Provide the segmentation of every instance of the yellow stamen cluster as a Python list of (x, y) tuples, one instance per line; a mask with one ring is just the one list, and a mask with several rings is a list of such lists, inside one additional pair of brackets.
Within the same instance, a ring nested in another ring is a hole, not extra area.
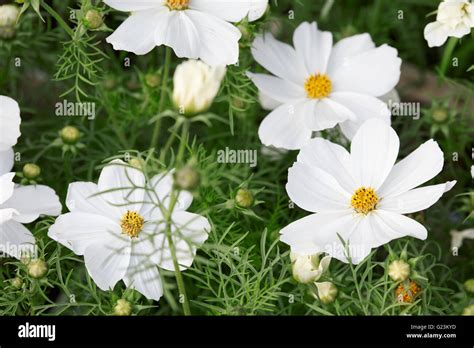
[(408, 281), (399, 285), (396, 290), (395, 293), (397, 300), (400, 303), (412, 303), (419, 294), (421, 291), (421, 289), (416, 282), (412, 281)]
[(328, 97), (332, 90), (332, 83), (328, 76), (324, 74), (317, 74), (315, 75), (311, 75), (306, 81), (304, 86), (306, 91), (309, 98), (314, 99), (322, 99)]
[(189, 0), (166, 0), (166, 4), (169, 9), (172, 10), (183, 10), (187, 9), (189, 4)]
[(362, 188), (357, 189), (351, 199), (351, 205), (357, 213), (367, 214), (373, 210), (374, 210), (379, 200), (375, 192), (372, 188), (360, 187)]
[(144, 218), (135, 211), (128, 211), (121, 217), (120, 225), (122, 229), (122, 233), (127, 235), (132, 238), (137, 238), (142, 229), (144, 224)]

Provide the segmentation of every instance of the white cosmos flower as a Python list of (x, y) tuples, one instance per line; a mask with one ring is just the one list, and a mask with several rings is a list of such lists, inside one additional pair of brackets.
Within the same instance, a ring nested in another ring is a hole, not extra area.
[(293, 37), (294, 47), (278, 41), (270, 34), (258, 37), (253, 43), (252, 54), (257, 62), (274, 75), (248, 73), (262, 94), (265, 107), (270, 108), (279, 105), (262, 122), (259, 129), (259, 135), (263, 144), (292, 150), (301, 148), (311, 139), (313, 131), (319, 131), (341, 125), (342, 130), (348, 138), (352, 138), (359, 126), (368, 118), (377, 117), (390, 124), (390, 112), (386, 104), (377, 98), (391, 91), (399, 81), (401, 61), (397, 56), (397, 50), (387, 45), (376, 47), (369, 34), (362, 34), (343, 39), (333, 46), (333, 38), (331, 33), (318, 30), (317, 23), (301, 23), (296, 30)]
[(8, 97), (0, 96), (0, 251), (19, 259), (25, 253), (34, 252), (35, 239), (31, 232), (21, 224), (26, 223), (31, 223), (41, 215), (58, 216), (61, 211), (61, 205), (57, 196), (51, 188), (41, 185), (22, 186), (16, 185), (13, 181), (15, 173), (11, 172), (14, 162), (14, 153), (11, 146), (15, 145), (20, 134), (20, 110), (17, 102)]
[(463, 244), (465, 239), (474, 239), (474, 228), (470, 228), (472, 229), (468, 229), (461, 231), (454, 230), (450, 231), (451, 237), (451, 250), (455, 249), (459, 249)]
[(468, 0), (447, 0), (440, 3), (438, 8), (436, 21), (428, 24), (425, 28), (424, 33), (425, 39), (427, 40), (429, 47), (438, 47), (443, 45), (449, 37), (453, 37), (460, 38), (469, 34), (474, 26), (474, 4)]
[(166, 45), (172, 48), (177, 56), (194, 59), (200, 59), (210, 65), (228, 65), (237, 63), (239, 54), (238, 42), (241, 37), (240, 31), (229, 22), (238, 22), (247, 17), (251, 22), (259, 19), (264, 13), (268, 5), (268, 0), (103, 0), (106, 4), (120, 11), (132, 11), (132, 15), (106, 40), (117, 50), (124, 50), (140, 55), (147, 54), (156, 46)]
[[(116, 159), (102, 170), (97, 184), (89, 182), (76, 182), (70, 184), (66, 202), (70, 212), (59, 217), (49, 230), (48, 235), (71, 250), (78, 255), (84, 255), (85, 265), (91, 277), (102, 290), (112, 289), (119, 280), (123, 280), (126, 286), (134, 288), (149, 299), (159, 300), (163, 293), (160, 275), (156, 266), (169, 270), (174, 270), (170, 249), (165, 233), (165, 221), (158, 204), (168, 207), (173, 183), (172, 173), (157, 175), (147, 183), (143, 172)], [(207, 239), (210, 228), (208, 220), (202, 216), (184, 211), (192, 204), (192, 195), (188, 192), (182, 191), (172, 215), (172, 238), (181, 270), (192, 265), (197, 248)]]
[(362, 125), (356, 134), (351, 144), (351, 153), (347, 152), (344, 148), (321, 138), (315, 138), (301, 150), (296, 163), (289, 169), (288, 182), (286, 188), (289, 196), (293, 202), (303, 209), (314, 213), (291, 224), (281, 230), (281, 240), (290, 246), (293, 252), (310, 255), (320, 252), (325, 252), (342, 261), (348, 262), (345, 253), (345, 249), (338, 235), (348, 244), (353, 263), (358, 263), (366, 257), (372, 249), (404, 236), (411, 236), (424, 240), (427, 236), (427, 229), (416, 221), (403, 215), (426, 209), (438, 201), (443, 194), (454, 186), (455, 182), (416, 188), (436, 176), (442, 169), (444, 162), (444, 156), (437, 143), (432, 140), (426, 142), (404, 159), (395, 164), (399, 149), (399, 138), (393, 129), (381, 120), (371, 119)]
[(189, 60), (178, 65), (175, 71), (173, 81), (173, 101), (180, 111), (186, 114), (197, 114), (208, 110), (220, 89), (221, 82), (225, 74), (226, 70), (226, 66), (218, 66), (212, 67), (200, 61), (194, 60)]

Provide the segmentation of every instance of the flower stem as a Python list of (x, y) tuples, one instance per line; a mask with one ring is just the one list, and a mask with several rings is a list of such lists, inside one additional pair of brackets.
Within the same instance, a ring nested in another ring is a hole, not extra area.
[[(168, 47), (166, 47), (164, 68), (163, 72), (161, 88), (158, 114), (161, 114), (163, 112), (166, 93), (167, 84), (168, 80), (171, 61), (171, 49)], [(161, 122), (161, 117), (156, 121), (153, 133), (150, 147), (153, 147), (157, 145), (158, 137), (160, 132)]]
[(181, 165), (182, 159), (183, 161), (184, 154), (188, 141), (190, 125), (190, 121), (186, 119), (183, 123), (181, 135), (180, 144), (177, 156), (177, 163)]
[(448, 41), (448, 43), (444, 51), (442, 59), (440, 66), (440, 71), (443, 77), (446, 73), (450, 62), (452, 58), (454, 51), (458, 41), (458, 39), (454, 37), (451, 37)]
[(41, 4), (42, 6), (58, 23), (67, 33), (71, 38), (73, 38), (75, 34), (73, 30), (67, 24), (57, 12), (45, 2), (43, 1)]

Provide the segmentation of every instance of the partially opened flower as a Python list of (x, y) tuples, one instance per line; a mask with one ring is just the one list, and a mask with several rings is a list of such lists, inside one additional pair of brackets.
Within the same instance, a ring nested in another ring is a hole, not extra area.
[(259, 135), (263, 144), (288, 149), (299, 149), (311, 139), (313, 131), (319, 131), (340, 125), (343, 132), (348, 138), (352, 138), (359, 126), (369, 118), (376, 117), (390, 124), (390, 112), (386, 104), (377, 98), (391, 91), (399, 81), (401, 60), (397, 55), (397, 50), (387, 45), (376, 47), (369, 34), (362, 34), (343, 39), (333, 46), (332, 33), (319, 31), (316, 22), (301, 24), (295, 31), (293, 39), (295, 48), (278, 41), (270, 34), (258, 37), (253, 44), (252, 53), (257, 62), (274, 75), (248, 73), (262, 94), (261, 98), (266, 108), (276, 107), (262, 122), (259, 129)]
[(200, 59), (210, 65), (228, 65), (237, 63), (239, 54), (238, 42), (241, 37), (241, 32), (229, 22), (238, 22), (247, 17), (249, 21), (255, 21), (263, 15), (268, 5), (268, 0), (103, 0), (112, 8), (133, 13), (107, 40), (117, 50), (124, 50), (140, 55), (147, 54), (156, 46), (166, 45), (172, 48), (178, 57)]
[(301, 255), (293, 252), (289, 254), (292, 262), (292, 270), (294, 279), (299, 282), (305, 284), (314, 282), (320, 279), (321, 277), (328, 268), (331, 260), (331, 256), (324, 256), (321, 260), (321, 252), (314, 255)]
[(460, 38), (469, 34), (474, 26), (474, 4), (469, 0), (447, 0), (440, 3), (438, 8), (436, 21), (428, 24), (425, 28), (424, 33), (425, 39), (427, 40), (429, 47), (438, 47), (443, 45), (449, 37), (453, 37)]
[(454, 230), (450, 231), (451, 239), (451, 250), (453, 250), (457, 251), (463, 244), (465, 239), (474, 239), (474, 228), (472, 228), (461, 231)]
[(443, 194), (454, 186), (455, 182), (451, 182), (418, 188), (417, 187), (436, 176), (442, 169), (444, 162), (444, 156), (437, 143), (432, 140), (426, 142), (404, 159), (395, 164), (399, 148), (399, 138), (392, 128), (380, 120), (372, 119), (362, 125), (353, 139), (350, 153), (340, 146), (321, 138), (315, 138), (301, 150), (296, 163), (289, 169), (288, 182), (286, 188), (291, 200), (300, 207), (314, 213), (289, 225), (281, 230), (281, 240), (290, 246), (293, 252), (310, 255), (320, 252), (325, 252), (342, 261), (348, 262), (347, 251), (353, 263), (359, 263), (369, 254), (371, 250), (398, 238), (409, 236), (424, 240), (427, 236), (427, 229), (418, 222), (404, 215), (426, 209), (438, 201)]
[(23, 254), (30, 254), (34, 252), (35, 239), (32, 234), (23, 224), (32, 222), (42, 215), (58, 216), (61, 211), (61, 204), (53, 189), (43, 185), (19, 186), (12, 181), (16, 173), (11, 172), (14, 162), (14, 154), (11, 146), (15, 145), (20, 134), (20, 110), (17, 103), (9, 97), (0, 96), (0, 215), (0, 251), (19, 259)]
[(207, 111), (212, 104), (220, 88), (221, 82), (225, 74), (226, 70), (225, 66), (218, 66), (212, 67), (200, 61), (194, 60), (189, 60), (178, 65), (175, 71), (173, 81), (173, 100), (176, 107), (183, 113), (189, 115), (193, 115)]
[[(91, 277), (102, 290), (112, 289), (119, 280), (123, 280), (126, 286), (135, 289), (150, 299), (159, 300), (163, 293), (163, 289), (159, 272), (157, 266), (169, 270), (174, 270), (166, 227), (166, 221), (163, 214), (163, 208), (169, 205), (173, 182), (172, 173), (157, 175), (147, 183), (143, 172), (120, 161), (116, 160), (105, 167), (102, 171), (97, 184), (89, 182), (77, 182), (70, 184), (67, 197), (67, 205), (70, 212), (59, 217), (49, 230), (48, 235), (71, 250), (78, 255), (84, 255), (85, 265)], [(193, 195), (182, 190), (171, 216), (172, 225), (169, 237), (173, 242), (180, 269), (185, 269), (192, 264), (197, 248), (207, 239), (210, 226), (205, 217), (184, 211), (191, 205)]]

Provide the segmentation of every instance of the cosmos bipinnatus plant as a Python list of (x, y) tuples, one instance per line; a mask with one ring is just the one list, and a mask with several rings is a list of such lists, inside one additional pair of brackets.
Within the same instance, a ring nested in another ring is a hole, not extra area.
[(354, 2), (269, 0), (103, 0), (59, 1), (28, 0), (0, 5), (0, 314), (5, 315), (402, 315), (472, 315), (472, 235), (474, 208), (472, 185), (472, 73), (474, 9), (472, 0), (442, 1), (437, 9), (435, 22), (429, 23), (426, 2), (367, 1), (353, 9)]

